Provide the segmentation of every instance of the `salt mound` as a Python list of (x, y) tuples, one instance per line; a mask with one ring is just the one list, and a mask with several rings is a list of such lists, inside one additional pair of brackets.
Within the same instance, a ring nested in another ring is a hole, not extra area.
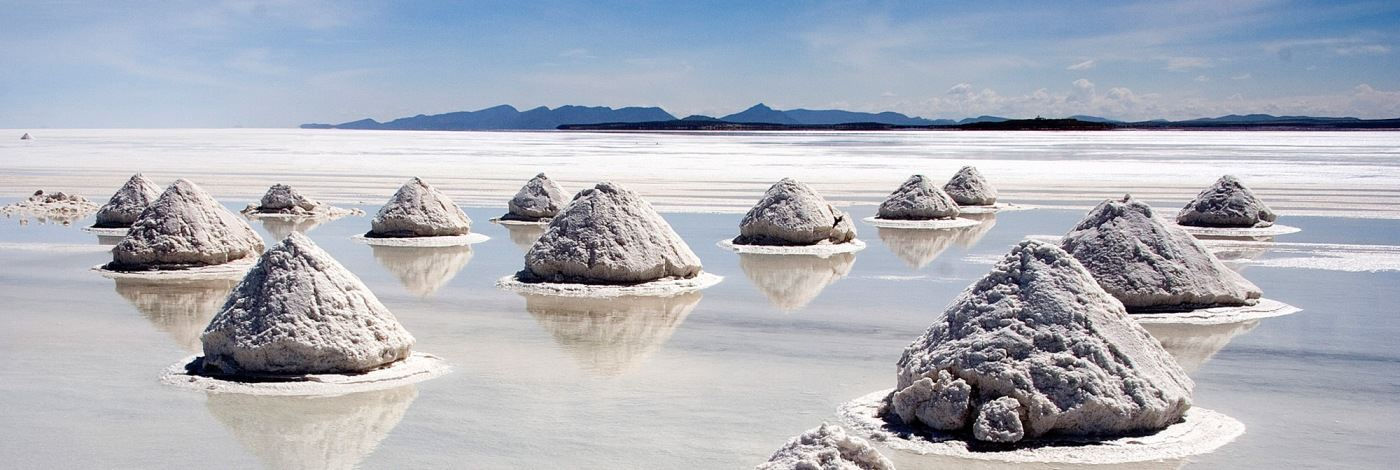
[(172, 184), (140, 214), (123, 239), (112, 249), (113, 261), (106, 268), (116, 270), (140, 270), (182, 268), (223, 264), (257, 255), (264, 249), (263, 241), (245, 221), (227, 210), (197, 185), (185, 179), (179, 179)]
[(131, 226), (137, 219), (143, 210), (158, 198), (161, 193), (161, 188), (153, 181), (139, 173), (132, 176), (97, 212), (94, 227), (99, 228), (123, 228)]
[(266, 468), (286, 470), (308, 470), (353, 469), (374, 452), (379, 443), (398, 425), (418, 394), (417, 386), (407, 385), (390, 389), (326, 397), (276, 396), (261, 396), (237, 393), (210, 393), (206, 402), (209, 413), (228, 429), (231, 435), (254, 455)]
[(203, 333), (202, 372), (223, 375), (272, 374), (277, 375), (363, 373), (408, 357), (415, 339), (401, 326), (393, 315), (357, 277), (303, 235), (294, 233), (263, 255), (237, 287)]
[(877, 217), (883, 219), (908, 220), (923, 220), (955, 218), (959, 215), (958, 204), (945, 192), (936, 186), (923, 175), (916, 174), (910, 177), (885, 200), (878, 208)]
[(637, 194), (611, 182), (602, 182), (577, 194), (572, 202), (555, 218), (525, 256), (525, 269), (518, 276), (522, 281), (536, 282), (598, 284), (634, 284), (667, 279), (690, 279), (701, 274), (701, 261), (663, 218)]
[(403, 185), (388, 202), (381, 208), (372, 221), (372, 229), (364, 236), (396, 238), (467, 235), (470, 231), (471, 219), (447, 196), (420, 179), (415, 177)]
[(259, 205), (254, 207), (254, 211), (267, 213), (308, 214), (313, 213), (322, 208), (323, 204), (302, 195), (290, 186), (282, 184), (273, 184), (259, 201)]
[(0, 208), (0, 212), (7, 217), (15, 215), (21, 217), (20, 224), (26, 224), (29, 217), (33, 217), (43, 222), (51, 220), (66, 225), (84, 217), (98, 209), (97, 205), (78, 195), (67, 194), (63, 192), (46, 193), (42, 190), (38, 190), (26, 199)]
[(1225, 174), (1210, 187), (1201, 192), (1181, 210), (1177, 217), (1177, 222), (1182, 225), (1208, 227), (1267, 227), (1273, 225), (1277, 218), (1276, 214), (1249, 189), (1233, 176)]
[(974, 166), (964, 166), (946, 183), (943, 189), (957, 204), (965, 206), (985, 206), (995, 204), (998, 196), (997, 190), (989, 184)]
[(1193, 383), (1172, 357), (1149, 333), (1129, 318), (1122, 305), (1101, 288), (1083, 266), (1063, 250), (1043, 242), (1027, 240), (1020, 243), (985, 276), (962, 293), (928, 331), (907, 348), (899, 362), (897, 391), (890, 396), (888, 412), (907, 424), (919, 423), (937, 431), (967, 435), (981, 441), (1008, 443), (1045, 436), (1110, 436), (1158, 431), (1180, 421), (1189, 407)]
[(855, 239), (856, 232), (849, 215), (831, 206), (809, 186), (789, 178), (784, 178), (770, 187), (759, 202), (745, 215), (740, 224), (741, 234), (732, 241), (736, 244), (793, 246), (826, 243), (834, 244), (850, 242)]
[(543, 173), (539, 173), (521, 188), (508, 203), (508, 213), (501, 218), (505, 220), (537, 221), (554, 217), (568, 202), (566, 193), (562, 187)]
[(825, 288), (848, 275), (855, 261), (855, 255), (850, 253), (839, 253), (828, 257), (763, 254), (740, 254), (740, 267), (753, 284), (780, 310), (791, 312), (802, 309), (818, 296)]
[(20, 140), (31, 140), (32, 138), (30, 134), (28, 133), (24, 133), (20, 138)]
[(663, 346), (704, 297), (697, 291), (673, 296), (628, 296), (604, 298), (583, 298), (525, 294), (526, 309), (544, 330), (548, 331), (558, 345), (578, 362), (583, 369), (601, 376), (618, 376), (639, 366), (649, 357)]
[(849, 435), (839, 426), (824, 423), (820, 426), (809, 430), (790, 440), (772, 455), (768, 461), (757, 466), (756, 470), (894, 470), (894, 465), (866, 441), (858, 437)]
[(1248, 305), (1255, 303), (1261, 294), (1260, 289), (1223, 264), (1196, 239), (1185, 231), (1154, 216), (1151, 207), (1128, 196), (1120, 201), (1111, 200), (1101, 203), (1061, 240), (1061, 246), (1081, 262), (1094, 276), (1102, 287), (1120, 301), (1131, 311), (1185, 311), (1203, 307)]

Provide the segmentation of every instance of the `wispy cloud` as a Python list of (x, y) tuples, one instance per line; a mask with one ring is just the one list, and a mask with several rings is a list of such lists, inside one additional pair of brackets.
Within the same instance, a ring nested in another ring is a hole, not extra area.
[(1165, 68), (1170, 71), (1185, 71), (1195, 69), (1206, 68), (1212, 65), (1210, 59), (1199, 57), (1170, 57), (1166, 59), (1166, 64)]
[(1083, 61), (1073, 64), (1067, 67), (1066, 66), (1066, 70), (1085, 70), (1094, 68), (1096, 65), (1096, 60), (1092, 59)]

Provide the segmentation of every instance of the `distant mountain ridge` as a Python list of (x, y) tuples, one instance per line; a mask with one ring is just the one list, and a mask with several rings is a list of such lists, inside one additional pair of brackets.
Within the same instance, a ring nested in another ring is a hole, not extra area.
[[(478, 110), (406, 117), (382, 123), (370, 118), (338, 124), (303, 124), (301, 128), (314, 129), (436, 130), (536, 130), (597, 127), (616, 128), (642, 127), (647, 128), (690, 128), (697, 121), (741, 125), (766, 129), (830, 127), (848, 129), (948, 127), (984, 123), (1001, 123), (1021, 120), (986, 115), (958, 120), (914, 117), (895, 112), (870, 113), (834, 109), (820, 110), (802, 109), (778, 110), (760, 103), (742, 111), (717, 118), (697, 114), (680, 119), (658, 107), (592, 107), (568, 105), (552, 109), (543, 106), (521, 111), (508, 104)], [(1365, 120), (1351, 117), (1276, 116), (1265, 114), (1233, 115), (1177, 121), (1161, 119), (1131, 122), (1086, 115), (1073, 115), (1065, 119), (1086, 123), (1107, 124), (1127, 128), (1329, 128), (1338, 129), (1397, 128), (1395, 119)], [(676, 120), (677, 124), (656, 126)]]

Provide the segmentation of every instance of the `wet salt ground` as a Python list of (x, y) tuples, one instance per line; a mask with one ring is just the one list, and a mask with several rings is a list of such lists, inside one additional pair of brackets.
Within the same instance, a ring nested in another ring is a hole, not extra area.
[[(221, 466), (332, 467), (625, 468), (746, 468), (763, 460), (789, 437), (833, 417), (838, 404), (893, 383), (894, 365), (904, 347), (928, 326), (948, 302), (1024, 234), (1063, 233), (1081, 216), (1078, 210), (1038, 210), (1000, 214), (985, 235), (927, 239), (914, 234), (883, 234), (868, 225), (857, 225), (869, 249), (828, 263), (743, 259), (714, 245), (737, 230), (738, 215), (665, 214), (711, 270), (727, 280), (697, 296), (667, 302), (566, 303), (534, 301), (494, 288), (495, 279), (519, 269), (523, 252), (505, 228), (484, 222), (500, 209), (469, 209), (477, 230), (494, 238), (467, 251), (384, 252), (349, 240), (369, 226), (365, 217), (349, 217), (314, 227), (308, 234), (365, 281), (418, 339), (418, 350), (442, 356), (454, 366), (453, 374), (402, 389), (316, 400), (209, 395), (160, 386), (158, 373), (196, 348), (198, 331), (217, 307), (228, 285), (157, 286), (119, 284), (87, 270), (109, 255), (77, 249), (15, 250), (16, 244), (93, 245), (97, 239), (77, 228), (0, 222), (0, 352), (6, 359), (0, 366), (0, 451), (9, 466), (29, 468)], [(1233, 329), (1158, 330), (1195, 356), (1196, 404), (1235, 416), (1249, 427), (1244, 437), (1214, 453), (1179, 462), (1125, 466), (1160, 468), (1390, 467), (1400, 456), (1391, 443), (1400, 426), (1400, 350), (1393, 338), (1400, 336), (1400, 271), (1355, 272), (1245, 265), (1240, 269), (1270, 297), (1301, 307), (1303, 312)], [(1279, 238), (1280, 242), (1400, 245), (1400, 221), (1289, 217), (1304, 232)], [(869, 206), (852, 208), (857, 219), (874, 213)]]

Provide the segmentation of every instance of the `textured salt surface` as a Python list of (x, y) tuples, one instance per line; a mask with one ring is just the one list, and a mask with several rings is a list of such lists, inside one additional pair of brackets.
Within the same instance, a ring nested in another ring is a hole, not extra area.
[(1079, 439), (1062, 438), (1038, 443), (1034, 446), (1012, 447), (1001, 449), (976, 446), (955, 436), (915, 434), (905, 427), (888, 423), (879, 414), (884, 398), (894, 390), (882, 390), (863, 396), (841, 406), (837, 412), (843, 423), (851, 428), (854, 433), (891, 449), (915, 454), (949, 456), (970, 459), (1018, 463), (1092, 464), (1117, 464), (1182, 458), (1211, 452), (1231, 442), (1245, 432), (1245, 424), (1220, 413), (1197, 407), (1188, 410), (1181, 421), (1153, 434), (1100, 440), (1087, 438)]
[(490, 240), (489, 236), (474, 232), (463, 235), (441, 236), (399, 237), (367, 237), (363, 235), (353, 235), (352, 239), (369, 245), (378, 246), (401, 247), (442, 247), (459, 246), (480, 243)]
[(755, 470), (895, 470), (893, 464), (866, 441), (858, 437), (848, 435), (840, 426), (823, 423), (819, 427), (811, 429), (789, 440), (770, 457), (768, 461), (757, 466)]
[(535, 221), (546, 220), (555, 217), (563, 207), (569, 203), (569, 198), (566, 191), (556, 182), (547, 177), (545, 173), (539, 173), (525, 184), (512, 198), (508, 203), (508, 213), (500, 219), (527, 221)]
[(20, 217), (20, 224), (26, 224), (31, 217), (42, 223), (52, 221), (64, 225), (68, 225), (91, 214), (100, 208), (80, 195), (61, 192), (46, 193), (42, 190), (38, 190), (24, 200), (0, 207), (0, 213), (7, 217)]
[(668, 296), (697, 291), (710, 287), (722, 281), (723, 277), (711, 273), (703, 272), (693, 278), (664, 279), (629, 285), (590, 284), (542, 282), (522, 282), (516, 274), (500, 278), (496, 284), (499, 288), (523, 294), (550, 295), (572, 297), (588, 297), (599, 298), (629, 296)]
[(583, 369), (602, 376), (619, 376), (641, 365), (650, 356), (662, 347), (704, 297), (698, 291), (671, 296), (661, 297), (636, 297), (586, 298), (523, 294), (526, 310)]
[(889, 220), (923, 220), (956, 218), (959, 213), (957, 205), (948, 194), (923, 175), (916, 174), (912, 176), (893, 192), (878, 206), (876, 217)]
[(918, 229), (949, 229), (967, 227), (980, 224), (980, 221), (966, 218), (939, 219), (927, 220), (906, 220), (884, 219), (876, 217), (865, 217), (862, 221), (873, 226), (883, 228)]
[(134, 175), (96, 212), (94, 228), (126, 228), (135, 222), (143, 210), (160, 196), (162, 188), (153, 181), (138, 173)]
[(810, 187), (791, 178), (784, 178), (768, 188), (764, 195), (740, 221), (740, 235), (734, 239), (734, 245), (767, 245), (798, 246), (824, 243), (837, 244), (848, 242), (855, 238), (856, 231), (848, 214), (835, 208)]
[(1261, 227), (1272, 225), (1277, 218), (1276, 214), (1247, 187), (1234, 176), (1224, 175), (1208, 188), (1202, 191), (1179, 212), (1175, 220), (1180, 225), (1210, 227)]
[(191, 356), (167, 368), (160, 378), (162, 383), (182, 388), (217, 393), (239, 393), (253, 395), (288, 396), (334, 396), (394, 388), (434, 378), (450, 372), (451, 368), (440, 357), (415, 351), (410, 357), (393, 363), (386, 367), (358, 374), (320, 374), (299, 376), (293, 379), (262, 381), (243, 381), (229, 380), (188, 373), (187, 368), (198, 360), (199, 356)]
[(1202, 227), (1177, 224), (1181, 229), (1195, 236), (1234, 237), (1262, 237), (1283, 235), (1300, 232), (1300, 228), (1284, 225), (1276, 224), (1265, 227)]
[(739, 264), (746, 277), (779, 309), (788, 312), (800, 310), (817, 297), (825, 288), (848, 275), (855, 261), (854, 254), (844, 253), (826, 257), (753, 254), (740, 254)]
[(450, 197), (415, 176), (400, 187), (384, 206), (382, 206), (371, 221), (371, 229), (366, 235), (378, 238), (437, 237), (470, 235), (471, 220), (456, 204)]
[[(95, 266), (91, 269), (98, 272), (103, 276), (113, 279), (169, 280), (174, 281), (228, 279), (241, 279), (255, 263), (256, 259), (251, 257), (222, 264), (179, 269), (164, 270), (132, 271), (111, 270), (106, 268), (107, 264)], [(110, 249), (108, 246), (96, 246), (105, 249)]]
[(824, 257), (838, 254), (858, 252), (866, 248), (866, 244), (858, 239), (853, 239), (848, 242), (835, 244), (795, 245), (788, 246), (780, 245), (759, 245), (737, 244), (730, 239), (717, 241), (717, 246), (740, 254), (796, 255), (801, 256), (819, 256)]
[(1274, 300), (1265, 298), (1260, 300), (1254, 305), (1213, 307), (1196, 309), (1182, 312), (1160, 313), (1134, 313), (1130, 316), (1140, 323), (1186, 324), (1201, 325), (1213, 325), (1233, 323), (1282, 316), (1298, 312), (1302, 309)]
[(981, 174), (974, 166), (964, 166), (949, 179), (942, 189), (961, 207), (966, 206), (987, 206), (995, 204), (998, 197), (998, 191)]
[(113, 260), (107, 268), (134, 271), (156, 269), (177, 270), (223, 264), (256, 257), (264, 248), (263, 240), (245, 221), (227, 210), (199, 186), (185, 179), (178, 179), (164, 190), (160, 196), (143, 210), (126, 235), (113, 249)]

